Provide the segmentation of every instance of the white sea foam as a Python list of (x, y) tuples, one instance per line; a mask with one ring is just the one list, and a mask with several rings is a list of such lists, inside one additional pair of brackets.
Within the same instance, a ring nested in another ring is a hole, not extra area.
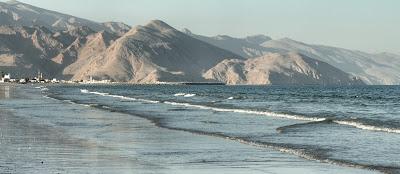
[(48, 91), (50, 89), (46, 88), (40, 88), (41, 91)]
[[(165, 100), (164, 104), (166, 104), (178, 106), (191, 107), (200, 109), (211, 110), (219, 112), (228, 112), (248, 114), (259, 115), (263, 115), (273, 117), (289, 119), (307, 121), (325, 121), (327, 118), (308, 117), (297, 115), (284, 114), (265, 111), (257, 111), (241, 109), (233, 109), (219, 108), (201, 105), (197, 105), (188, 103), (182, 103), (166, 101)], [(352, 121), (341, 121), (335, 120), (332, 122), (339, 124), (346, 125), (365, 130), (375, 131), (379, 131), (393, 133), (400, 133), (400, 129), (396, 129), (380, 127), (370, 125), (366, 125), (358, 122)], [(86, 90), (81, 90), (82, 93), (88, 93), (105, 96), (122, 99), (122, 100), (139, 101), (149, 103), (160, 103), (160, 101), (133, 98), (129, 97), (98, 92), (93, 92)], [(182, 93), (177, 93), (176, 96), (183, 96), (188, 94)]]
[(108, 93), (96, 92), (89, 92), (89, 93), (103, 96), (109, 96), (109, 94)]
[(159, 101), (149, 100), (143, 99), (139, 99), (137, 100), (149, 103), (161, 103)]
[[(317, 118), (307, 117), (296, 115), (283, 114), (271, 112), (263, 111), (257, 111), (238, 109), (228, 109), (212, 107), (200, 105), (196, 105), (187, 103), (183, 103), (171, 102), (167, 101), (163, 103), (166, 104), (180, 106), (191, 107), (216, 111), (221, 112), (230, 112), (248, 114), (258, 115), (262, 115), (281, 118), (291, 119), (307, 121), (323, 121), (326, 119), (324, 118)], [(150, 103), (160, 103), (160, 101), (151, 100), (143, 99), (139, 99), (128, 97), (99, 92), (83, 91), (85, 93), (95, 94), (98, 95), (111, 97), (123, 99), (125, 100), (138, 101)], [(177, 94), (181, 95), (180, 93)]]
[(81, 89), (81, 91), (80, 89), (81, 93), (88, 93), (90, 92), (86, 89)]
[(174, 96), (183, 96), (187, 94), (185, 93), (178, 93), (174, 94)]
[[(238, 109), (228, 109), (212, 107), (200, 105), (191, 104), (187, 103), (179, 103), (175, 102), (165, 101), (164, 104), (179, 106), (192, 107), (200, 109), (204, 109), (216, 111), (221, 112), (229, 112), (249, 114), (259, 115), (263, 115), (275, 117), (291, 119), (307, 121), (322, 121), (327, 120), (324, 118), (315, 118), (300, 116), (296, 115), (282, 114), (271, 112), (261, 111), (257, 111)], [(378, 127), (364, 124), (358, 122), (352, 121), (342, 121), (334, 120), (333, 122), (338, 124), (351, 126), (357, 128), (365, 130), (375, 131), (379, 131), (393, 133), (400, 133), (400, 130), (396, 129)], [(81, 89), (81, 92), (84, 93), (97, 94), (95, 95), (105, 96), (122, 99), (122, 100), (139, 101), (150, 103), (160, 103), (159, 101), (140, 99), (129, 97), (118, 95), (114, 95), (106, 93), (96, 92), (92, 92), (85, 89)], [(182, 96), (187, 95), (184, 93), (178, 93), (174, 96)], [(69, 103), (76, 104), (68, 100), (64, 100)], [(46, 98), (51, 98), (46, 96), (42, 96)], [(233, 98), (232, 96), (227, 99)]]
[(82, 93), (86, 93), (98, 95), (103, 96), (117, 98), (124, 100), (134, 101), (138, 101), (150, 103), (159, 103), (159, 101), (143, 99), (140, 99), (129, 97), (119, 95), (115, 95), (107, 93), (98, 92), (94, 91), (94, 92), (86, 90), (87, 89), (85, 89), (81, 90)]
[(192, 97), (196, 96), (196, 94), (185, 94), (184, 97)]
[(263, 115), (267, 116), (283, 118), (299, 120), (308, 121), (323, 121), (326, 119), (324, 118), (315, 118), (307, 117), (296, 115), (283, 114), (271, 112), (263, 111), (257, 111), (238, 109), (229, 109), (212, 107), (200, 105), (196, 105), (187, 103), (167, 102), (169, 101), (163, 103), (167, 104), (181, 106), (189, 107), (193, 107), (201, 109), (206, 109), (221, 112), (229, 112), (240, 113), (258, 115)]
[(338, 124), (351, 126), (354, 127), (365, 130), (376, 131), (386, 132), (393, 133), (399, 133), (400, 135), (400, 129), (396, 129), (390, 128), (380, 127), (369, 125), (368, 125), (354, 121), (340, 121), (337, 120), (333, 121), (333, 122)]
[(71, 104), (78, 104), (74, 102), (73, 102), (70, 100), (63, 100), (63, 101), (68, 103)]

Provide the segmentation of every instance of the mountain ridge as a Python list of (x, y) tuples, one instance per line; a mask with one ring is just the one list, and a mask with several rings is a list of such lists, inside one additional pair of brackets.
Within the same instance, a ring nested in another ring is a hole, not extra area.
[(361, 51), (315, 44), (309, 44), (288, 38), (276, 39), (271, 39), (259, 44), (250, 44), (242, 39), (226, 36), (222, 38), (217, 36), (211, 37), (197, 35), (187, 30), (184, 31), (190, 36), (204, 41), (214, 45), (231, 51), (247, 58), (253, 58), (262, 56), (269, 53), (280, 53), (297, 52), (311, 58), (325, 62), (330, 64), (337, 68), (354, 76), (358, 76), (369, 85), (396, 85), (400, 84), (400, 68), (398, 68), (400, 64), (400, 56), (392, 53), (390, 54), (385, 54), (381, 53), (375, 54), (366, 53)]
[(269, 85), (273, 84), (278, 85), (339, 85), (364, 85), (364, 83), (359, 79), (350, 76), (346, 73), (335, 68), (327, 63), (319, 61), (293, 52), (284, 54), (274, 53), (269, 53), (257, 58), (250, 58), (246, 60), (230, 59), (225, 60), (206, 72), (204, 75), (207, 79), (213, 79), (224, 82), (228, 84), (234, 84)]
[(44, 26), (47, 28), (55, 30), (67, 30), (72, 28), (77, 27), (87, 26), (96, 31), (106, 30), (109, 32), (114, 32), (117, 34), (123, 32), (126, 28), (131, 26), (121, 23), (111, 22), (100, 23), (85, 19), (66, 14), (61, 13), (54, 11), (45, 9), (21, 2), (15, 0), (11, 0), (13, 1), (0, 2), (0, 22), (1, 25), (22, 26)]
[[(205, 81), (201, 76), (201, 72), (205, 71), (226, 57), (236, 57), (242, 59), (241, 57), (222, 49), (210, 45), (206, 43), (190, 37), (182, 33), (165, 23), (159, 20), (154, 20), (143, 26), (139, 26), (135, 27), (113, 43), (106, 51), (84, 66), (85, 67), (74, 75), (72, 79), (86, 79), (90, 76), (98, 79), (102, 79), (106, 78), (118, 81), (128, 81), (138, 83), (154, 83), (160, 81)], [(114, 69), (121, 69), (124, 71), (115, 72)], [(177, 61), (181, 65), (176, 65)]]
[[(376, 54), (376, 60), (372, 60), (367, 53), (357, 52), (340, 48), (312, 45), (285, 38), (276, 40), (264, 35), (255, 35), (242, 38), (236, 38), (225, 35), (210, 37), (193, 34), (188, 28), (180, 31), (160, 20), (153, 20), (142, 26), (131, 27), (121, 22), (109, 22), (99, 23), (13, 1), (8, 3), (0, 3), (0, 59), (0, 68), (20, 76), (29, 76), (39, 71), (43, 72), (46, 76), (78, 81), (92, 79), (137, 83), (180, 82), (228, 82), (226, 77), (222, 78), (216, 73), (240, 77), (234, 84), (313, 84), (321, 85), (330, 84), (350, 85), (361, 84), (360, 78), (370, 84), (396, 84), (400, 78), (400, 73), (394, 67), (400, 65), (400, 61), (391, 64), (385, 63), (399, 58), (393, 54)], [(328, 69), (325, 71), (316, 66), (314, 62)], [(235, 69), (243, 71), (226, 71)], [(339, 61), (347, 61), (345, 64)], [(315, 74), (324, 75), (320, 77)], [(344, 65), (353, 67), (348, 68)]]

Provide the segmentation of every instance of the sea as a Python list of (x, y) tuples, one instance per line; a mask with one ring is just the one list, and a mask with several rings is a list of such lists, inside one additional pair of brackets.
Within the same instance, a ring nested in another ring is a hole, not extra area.
[(0, 173), (400, 173), (400, 86), (235, 86), (213, 85), (164, 85), (100, 84), (98, 85), (25, 85), (1, 86), (0, 95), (0, 151)]

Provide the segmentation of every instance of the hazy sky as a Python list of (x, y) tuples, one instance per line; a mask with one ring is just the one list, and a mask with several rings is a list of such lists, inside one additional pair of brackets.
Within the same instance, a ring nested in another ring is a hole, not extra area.
[(239, 37), (256, 34), (264, 34), (276, 38), (288, 37), (308, 43), (323, 44), (361, 50), (371, 52), (379, 52), (384, 51), (400, 53), (400, 0), (20, 0), (20, 1), (41, 7), (97, 21), (121, 21), (131, 25), (143, 25), (152, 19), (160, 19), (179, 29), (188, 28), (197, 34), (210, 35), (224, 34)]

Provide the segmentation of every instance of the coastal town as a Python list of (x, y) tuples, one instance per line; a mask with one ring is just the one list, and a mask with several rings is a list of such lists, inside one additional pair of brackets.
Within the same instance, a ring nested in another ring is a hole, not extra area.
[(7, 73), (1, 72), (0, 84), (1, 83), (9, 83), (24, 84), (49, 83), (53, 83), (51, 84), (62, 83), (70, 84), (74, 83), (91, 84), (106, 84), (111, 83), (111, 80), (96, 80), (91, 77), (87, 80), (74, 81), (66, 80), (59, 80), (55, 78), (50, 79), (45, 77), (44, 76), (39, 70), (37, 74), (37, 75), (33, 77), (19, 78), (14, 78), (11, 73)]
[(60, 83), (60, 81), (55, 78), (51, 79), (52, 80), (44, 78), (43, 73), (42, 73), (39, 71), (37, 75), (35, 77), (31, 78), (13, 78), (11, 74), (12, 73), (7, 73), (1, 72), (1, 76), (0, 83), (17, 83), (21, 84), (34, 83)]

